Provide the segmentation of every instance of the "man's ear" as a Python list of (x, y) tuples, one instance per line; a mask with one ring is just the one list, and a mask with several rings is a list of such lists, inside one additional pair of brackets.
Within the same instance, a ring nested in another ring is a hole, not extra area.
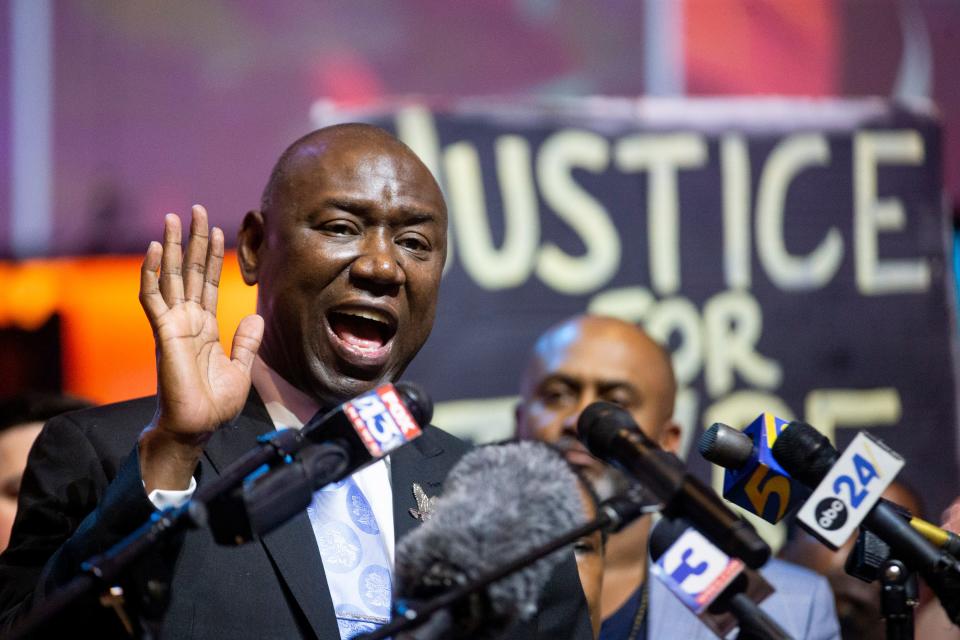
[(258, 282), (260, 265), (260, 250), (263, 245), (265, 237), (265, 231), (264, 218), (261, 212), (256, 209), (248, 212), (245, 216), (238, 234), (238, 261), (244, 282), (248, 285), (253, 285)]
[(658, 442), (663, 449), (672, 453), (677, 453), (679, 448), (681, 436), (681, 429), (679, 425), (671, 419), (661, 427), (660, 433), (658, 438)]

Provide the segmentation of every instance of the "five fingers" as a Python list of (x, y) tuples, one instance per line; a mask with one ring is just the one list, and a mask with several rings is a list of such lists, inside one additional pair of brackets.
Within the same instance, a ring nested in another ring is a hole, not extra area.
[[(140, 273), (140, 302), (152, 323), (173, 306), (189, 300), (199, 304), (208, 312), (216, 316), (219, 286), (224, 256), (224, 236), (221, 229), (214, 227), (208, 231), (207, 212), (201, 205), (193, 205), (191, 228), (185, 255), (181, 250), (181, 220), (176, 214), (167, 214), (164, 221), (163, 243), (152, 241), (145, 254)], [(232, 358), (249, 370), (263, 334), (263, 320), (258, 316), (250, 316), (242, 322), (234, 337)]]

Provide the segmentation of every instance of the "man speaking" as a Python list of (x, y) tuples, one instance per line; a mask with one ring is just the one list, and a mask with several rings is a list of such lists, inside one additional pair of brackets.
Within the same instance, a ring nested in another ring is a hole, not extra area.
[[(82, 561), (109, 548), (147, 520), (156, 507), (179, 504), (255, 445), (257, 437), (278, 428), (303, 426), (314, 414), (400, 376), (430, 334), (446, 250), (447, 213), (441, 191), (426, 167), (405, 145), (381, 129), (352, 123), (319, 130), (293, 143), (279, 158), (264, 191), (260, 209), (246, 214), (239, 236), (238, 258), (245, 283), (258, 285), (257, 314), (244, 318), (236, 330), (230, 357), (221, 349), (215, 314), (225, 240), (217, 227), (209, 231), (205, 209), (194, 206), (188, 244), (181, 250), (181, 221), (172, 213), (165, 218), (163, 242), (149, 245), (141, 271), (140, 300), (156, 338), (158, 396), (61, 416), (46, 425), (30, 457), (10, 547), (0, 559), (0, 607), (6, 628), (77, 573)], [(235, 548), (218, 547), (206, 531), (191, 531), (167, 561), (173, 570), (171, 597), (161, 631), (168, 638), (348, 638), (383, 624), (389, 617), (391, 572), (396, 539), (417, 524), (414, 483), (430, 494), (439, 493), (445, 475), (467, 447), (435, 427), (425, 427), (422, 437), (335, 486), (319, 490), (308, 510), (254, 543)], [(590, 627), (571, 556), (554, 577), (537, 618), (515, 630), (514, 637), (589, 637)], [(84, 629), (104, 638), (123, 630), (112, 610), (90, 602), (63, 622), (63, 631)]]

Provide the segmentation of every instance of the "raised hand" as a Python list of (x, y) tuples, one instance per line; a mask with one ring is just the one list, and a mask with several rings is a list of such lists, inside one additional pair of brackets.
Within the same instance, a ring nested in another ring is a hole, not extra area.
[(208, 233), (207, 212), (202, 206), (194, 205), (189, 238), (185, 253), (181, 249), (181, 224), (178, 215), (169, 214), (165, 217), (163, 244), (153, 241), (148, 248), (142, 265), (139, 299), (153, 330), (156, 347), (158, 383), (158, 407), (153, 421), (140, 438), (141, 472), (147, 489), (186, 489), (207, 440), (217, 428), (237, 415), (245, 403), (250, 387), (250, 371), (263, 334), (263, 319), (256, 315), (246, 316), (239, 325), (233, 339), (231, 357), (220, 346), (216, 314), (219, 280), (223, 260), (224, 242), (222, 230), (215, 227)]

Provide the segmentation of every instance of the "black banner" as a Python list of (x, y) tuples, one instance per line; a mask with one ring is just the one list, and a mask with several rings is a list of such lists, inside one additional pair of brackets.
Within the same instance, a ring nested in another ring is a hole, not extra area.
[[(532, 343), (552, 323), (587, 310), (637, 321), (670, 346), (680, 387), (676, 418), (685, 425), (684, 454), (706, 426), (716, 420), (743, 427), (763, 411), (812, 423), (842, 449), (859, 428), (868, 428), (908, 460), (901, 477), (920, 492), (933, 519), (958, 492), (954, 351), (955, 321), (948, 224), (941, 198), (941, 142), (939, 125), (926, 111), (872, 100), (811, 102), (778, 100), (658, 101), (589, 99), (551, 104), (471, 103), (431, 111), (416, 104), (358, 116), (391, 128), (420, 154), (442, 180), (451, 216), (451, 249), (435, 331), (409, 372), (441, 402), (437, 424), (482, 440), (508, 434), (520, 373)], [(315, 112), (316, 125), (359, 117), (333, 109)], [(707, 476), (708, 465), (696, 454), (689, 456), (690, 467)]]

